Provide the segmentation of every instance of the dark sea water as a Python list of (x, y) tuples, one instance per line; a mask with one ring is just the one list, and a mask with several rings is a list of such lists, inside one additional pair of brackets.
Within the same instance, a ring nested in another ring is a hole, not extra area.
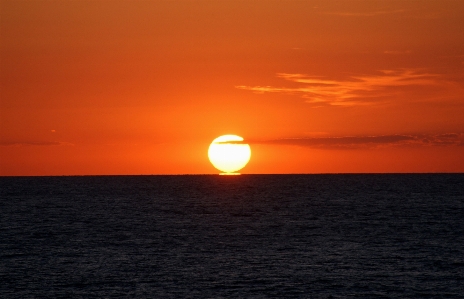
[(0, 297), (5, 298), (464, 298), (464, 174), (391, 174), (385, 175), (253, 175), (231, 176), (111, 176), (0, 178)]

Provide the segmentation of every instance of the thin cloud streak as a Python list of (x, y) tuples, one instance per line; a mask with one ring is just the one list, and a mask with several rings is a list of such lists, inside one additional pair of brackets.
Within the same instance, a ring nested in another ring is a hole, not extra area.
[(410, 50), (403, 51), (393, 50), (386, 50), (382, 53), (384, 54), (391, 55), (405, 55), (410, 54), (413, 52)]
[(248, 144), (248, 142), (243, 140), (241, 141), (227, 141), (215, 142), (215, 144)]
[(415, 8), (417, 9), (405, 9), (387, 10), (367, 11), (363, 12), (349, 11), (323, 11), (317, 12), (322, 15), (345, 17), (350, 18), (365, 18), (382, 16), (395, 17), (399, 17), (417, 19), (437, 19), (443, 17), (443, 11), (438, 11), (432, 12), (422, 9)]
[(366, 136), (352, 136), (330, 137), (313, 137), (291, 138), (286, 138), (267, 140), (254, 140), (248, 142), (251, 144), (284, 145), (308, 147), (323, 149), (346, 149), (379, 148), (399, 146), (428, 146), (464, 146), (464, 133), (447, 133), (434, 135), (430, 134), (404, 135), (388, 135)]
[(372, 17), (381, 15), (400, 14), (404, 13), (407, 11), (405, 10), (402, 9), (398, 10), (384, 10), (380, 11), (364, 12), (320, 12), (320, 14), (331, 15), (349, 17)]
[(340, 106), (371, 105), (376, 103), (371, 98), (385, 97), (390, 94), (387, 88), (414, 86), (436, 85), (440, 84), (439, 75), (428, 73), (421, 73), (415, 70), (406, 70), (382, 70), (380, 75), (352, 76), (347, 80), (331, 80), (321, 77), (302, 74), (278, 73), (277, 77), (294, 83), (298, 83), (304, 85), (301, 87), (284, 87), (262, 86), (235, 86), (239, 89), (252, 91), (258, 93), (281, 93), (299, 96), (306, 99), (306, 103), (323, 105)]

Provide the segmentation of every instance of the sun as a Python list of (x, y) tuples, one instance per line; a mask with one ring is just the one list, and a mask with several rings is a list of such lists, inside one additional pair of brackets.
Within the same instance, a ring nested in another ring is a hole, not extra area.
[(209, 147), (208, 154), (209, 159), (213, 166), (226, 174), (238, 174), (235, 172), (246, 166), (250, 159), (251, 155), (251, 150), (249, 145), (243, 142), (243, 138), (236, 135), (223, 135), (213, 140)]

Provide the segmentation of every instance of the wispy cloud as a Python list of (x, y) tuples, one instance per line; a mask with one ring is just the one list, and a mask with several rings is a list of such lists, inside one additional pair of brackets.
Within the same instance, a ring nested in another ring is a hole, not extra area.
[(74, 144), (68, 142), (50, 141), (0, 141), (0, 146), (14, 146), (18, 147), (27, 146), (73, 146)]
[(349, 149), (372, 148), (378, 148), (400, 146), (464, 146), (464, 133), (449, 133), (445, 134), (436, 134), (398, 135), (357, 136), (322, 137), (285, 138), (268, 140), (253, 140), (249, 142), (252, 144), (263, 144), (286, 145), (299, 146), (324, 149)]
[(376, 75), (352, 76), (345, 80), (333, 80), (318, 76), (311, 76), (303, 74), (277, 73), (277, 77), (284, 79), (291, 82), (303, 85), (299, 87), (248, 86), (235, 86), (239, 89), (248, 90), (259, 93), (282, 93), (296, 95), (306, 98), (306, 102), (316, 105), (351, 106), (358, 105), (370, 105), (374, 103), (373, 98), (384, 97), (392, 93), (388, 89), (408, 86), (431, 85), (435, 85), (439, 84), (439, 75), (419, 71), (410, 69), (404, 69), (400, 70), (382, 70)]

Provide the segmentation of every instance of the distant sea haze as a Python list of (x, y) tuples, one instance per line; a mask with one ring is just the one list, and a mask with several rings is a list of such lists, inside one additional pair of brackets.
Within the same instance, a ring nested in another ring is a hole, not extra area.
[(0, 298), (462, 298), (464, 291), (464, 174), (343, 174), (337, 175), (252, 175), (230, 176), (208, 175), (168, 176), (0, 177)]

